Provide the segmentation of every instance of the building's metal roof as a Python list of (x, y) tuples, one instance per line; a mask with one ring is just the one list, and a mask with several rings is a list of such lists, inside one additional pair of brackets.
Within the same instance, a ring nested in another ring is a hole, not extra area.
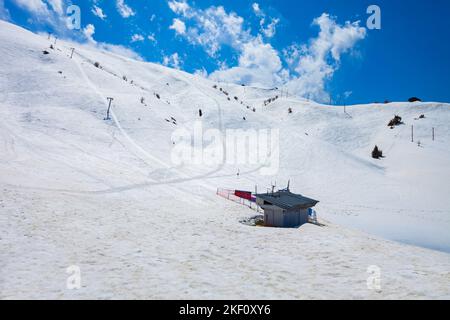
[(274, 193), (258, 194), (255, 196), (276, 206), (286, 210), (291, 209), (298, 208), (302, 208), (302, 209), (314, 207), (319, 201), (309, 198), (305, 197), (301, 195), (292, 193), (286, 190), (282, 190)]

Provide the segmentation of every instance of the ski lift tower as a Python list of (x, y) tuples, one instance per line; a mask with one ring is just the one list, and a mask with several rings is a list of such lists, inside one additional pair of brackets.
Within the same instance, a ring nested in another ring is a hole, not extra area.
[(107, 121), (111, 120), (110, 115), (110, 113), (112, 102), (114, 99), (115, 98), (109, 97), (107, 99), (109, 103), (107, 111), (107, 115), (105, 119), (103, 120), (109, 120)]

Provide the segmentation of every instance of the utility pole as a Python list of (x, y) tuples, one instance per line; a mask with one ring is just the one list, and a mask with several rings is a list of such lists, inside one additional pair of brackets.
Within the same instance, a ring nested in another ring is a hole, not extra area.
[(73, 53), (74, 55), (75, 48), (71, 48), (71, 54), (70, 59), (74, 58), (73, 57)]
[(432, 131), (432, 140), (435, 141), (435, 129), (433, 126)]
[(412, 124), (411, 129), (411, 141), (414, 142), (414, 127)]
[(114, 99), (115, 98), (108, 97), (107, 99), (109, 102), (109, 104), (107, 112), (107, 117), (103, 120), (111, 120), (110, 117), (110, 111), (112, 102)]

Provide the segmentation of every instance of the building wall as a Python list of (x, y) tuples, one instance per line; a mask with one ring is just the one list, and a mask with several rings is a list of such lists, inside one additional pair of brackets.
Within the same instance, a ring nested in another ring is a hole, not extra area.
[(269, 206), (264, 208), (264, 221), (267, 226), (276, 227), (297, 227), (309, 222), (308, 221), (308, 210), (291, 210), (287, 211), (273, 206)]
[(306, 223), (308, 223), (308, 210), (306, 209), (298, 209), (296, 210), (292, 210), (287, 212), (286, 215), (286, 225), (290, 227), (300, 226)]
[(264, 209), (265, 223), (267, 226), (278, 227), (283, 227), (285, 222), (284, 223), (284, 218), (283, 211), (281, 208), (271, 207), (272, 208), (268, 208)]
[(284, 214), (284, 226), (287, 227), (293, 227), (298, 226), (301, 224), (300, 221), (300, 215), (298, 211), (290, 210), (291, 211), (286, 211)]

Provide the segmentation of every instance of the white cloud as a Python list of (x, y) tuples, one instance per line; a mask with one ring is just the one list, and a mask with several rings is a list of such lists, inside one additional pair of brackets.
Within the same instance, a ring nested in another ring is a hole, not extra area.
[(170, 9), (175, 13), (179, 14), (186, 15), (188, 11), (190, 8), (186, 1), (177, 1), (173, 0), (175, 1), (169, 1), (168, 4)]
[(174, 30), (179, 35), (184, 35), (186, 32), (186, 27), (185, 23), (181, 20), (177, 18), (173, 19), (172, 25), (168, 28)]
[(95, 26), (89, 23), (82, 31), (87, 41), (84, 45), (88, 47), (94, 48), (97, 50), (101, 50), (116, 54), (121, 56), (140, 61), (144, 60), (139, 54), (130, 49), (120, 45), (108, 44), (110, 43), (97, 42), (94, 38), (95, 30)]
[(94, 42), (96, 43), (89, 43), (82, 45), (97, 50), (105, 51), (119, 56), (120, 56), (140, 61), (144, 61), (144, 60), (139, 54), (132, 50), (128, 48), (121, 45), (117, 45), (108, 43), (98, 42)]
[[(67, 1), (63, 0), (46, 0), (47, 3), (41, 0), (10, 0), (15, 2), (19, 7), (31, 13), (36, 20), (40, 21), (44, 21), (52, 25), (55, 29), (54, 31), (58, 33), (69, 42), (74, 42), (69, 38), (73, 38), (73, 33), (71, 30), (69, 34), (65, 33), (66, 30), (65, 9)], [(98, 42), (94, 39), (95, 27), (93, 24), (89, 24), (85, 27), (81, 31), (87, 41), (85, 44), (80, 44), (83, 46), (92, 47), (98, 50), (106, 51), (125, 57), (141, 61), (144, 59), (138, 54), (132, 50), (123, 46), (106, 43)], [(2, 18), (2, 10), (4, 7), (4, 0), (0, 0), (0, 18)], [(97, 0), (93, 1), (96, 5)]]
[(64, 5), (63, 0), (47, 0), (47, 1), (55, 12), (59, 15), (63, 15), (64, 13)]
[(335, 71), (339, 69), (341, 56), (353, 48), (357, 42), (365, 38), (366, 32), (365, 28), (359, 26), (359, 22), (353, 23), (348, 22), (343, 25), (338, 25), (335, 19), (324, 13), (318, 18), (314, 20), (314, 24), (320, 27), (319, 35), (310, 41), (308, 45), (295, 45), (285, 50), (286, 61), (291, 68), (291, 72), (283, 68), (279, 62), (279, 53), (261, 40), (245, 45), (239, 60), (239, 66), (227, 70), (214, 72), (210, 77), (238, 83), (247, 83), (265, 86), (279, 86), (286, 82), (286, 88), (294, 94), (310, 98), (322, 102), (329, 100), (329, 95), (326, 91), (325, 85), (333, 76)]
[(154, 43), (157, 43), (156, 37), (154, 33), (152, 33), (147, 36), (148, 40), (149, 40)]
[(318, 37), (310, 41), (309, 45), (294, 45), (284, 51), (287, 61), (296, 73), (296, 77), (291, 80), (287, 85), (289, 89), (299, 95), (307, 96), (318, 101), (327, 101), (329, 96), (325, 89), (325, 85), (327, 80), (331, 79), (335, 71), (339, 68), (341, 55), (347, 52), (353, 48), (357, 42), (365, 38), (366, 34), (366, 29), (359, 26), (359, 22), (352, 23), (347, 22), (342, 26), (338, 24), (334, 18), (325, 13), (314, 20), (313, 24), (319, 26), (320, 30)]
[(132, 50), (123, 46), (106, 43), (97, 43), (97, 48), (125, 57), (136, 60), (140, 61), (144, 61), (144, 60), (139, 54)]
[[(220, 64), (220, 69), (212, 73), (210, 77), (215, 80), (222, 81), (258, 85), (266, 87), (271, 87), (275, 84), (279, 83), (287, 78), (287, 72), (283, 70), (282, 62), (277, 51), (268, 43), (264, 41), (262, 35), (253, 36), (250, 31), (244, 27), (244, 19), (233, 12), (228, 12), (221, 6), (218, 7), (212, 6), (204, 10), (201, 10), (189, 7), (188, 11), (178, 11), (185, 18), (193, 22), (194, 26), (187, 28), (182, 34), (190, 43), (202, 46), (211, 57), (217, 58), (219, 52), (224, 45), (231, 47), (238, 53), (238, 65), (228, 69), (224, 64)], [(255, 4), (254, 9), (261, 10)]]
[(95, 26), (93, 24), (89, 24), (82, 30), (84, 35), (89, 43), (96, 43), (96, 42), (93, 37), (93, 36), (95, 33)]
[(51, 26), (53, 30), (53, 32), (61, 36), (66, 35), (70, 32), (73, 32), (67, 28), (67, 22), (65, 12), (65, 8), (67, 7), (66, 0), (11, 0), (19, 7), (24, 10), (28, 11), (31, 15), (29, 22), (37, 24)]
[[(233, 12), (228, 12), (221, 6), (212, 6), (204, 10), (191, 7), (185, 2), (169, 1), (169, 5), (172, 10), (184, 18), (182, 31), (176, 33), (181, 35), (192, 44), (202, 46), (207, 53), (218, 60), (221, 49), (225, 46), (231, 47), (237, 54), (238, 61), (235, 66), (227, 67), (224, 61), (218, 61), (219, 69), (213, 72), (208, 76), (213, 80), (267, 87), (275, 87), (286, 86), (291, 93), (321, 101), (326, 101), (329, 96), (325, 89), (327, 81), (331, 79), (340, 65), (341, 56), (352, 49), (358, 41), (365, 38), (366, 32), (365, 28), (359, 26), (359, 22), (352, 23), (347, 22), (343, 25), (339, 25), (334, 18), (325, 13), (314, 20), (312, 24), (319, 27), (318, 37), (311, 39), (307, 45), (294, 44), (284, 50), (282, 55), (268, 42), (276, 33), (276, 28), (281, 19), (276, 18), (268, 18), (257, 2), (252, 7), (254, 12), (260, 19), (260, 28), (256, 37), (244, 25), (244, 19)], [(283, 65), (282, 57), (287, 64)], [(170, 28), (175, 29), (174, 23)]]
[(176, 69), (180, 69), (180, 66), (182, 62), (177, 52), (175, 52), (175, 53), (169, 56), (164, 56), (163, 59), (163, 65), (172, 67)]
[(132, 42), (141, 42), (145, 40), (144, 36), (143, 36), (139, 34), (134, 34), (133, 36), (132, 34), (131, 41)]
[(50, 12), (46, 4), (41, 0), (13, 0), (19, 7), (28, 11), (33, 14), (41, 16), (50, 14)]
[(282, 62), (277, 51), (269, 43), (264, 43), (261, 37), (258, 37), (242, 46), (242, 51), (239, 57), (238, 66), (213, 72), (210, 76), (210, 78), (216, 81), (221, 81), (242, 84), (252, 85), (269, 88), (279, 85), (288, 80), (288, 72), (283, 69)]
[[(276, 32), (276, 28), (280, 21), (280, 19), (276, 18), (271, 18), (267, 19), (267, 14), (263, 11), (258, 3), (253, 3), (252, 8), (255, 15), (259, 18), (260, 18), (260, 32), (268, 38), (271, 38), (275, 36)], [(270, 22), (266, 24), (266, 23), (269, 19)]]
[(343, 95), (345, 99), (349, 98), (353, 93), (352, 91), (345, 91)]
[(103, 11), (102, 8), (101, 8), (96, 5), (94, 5), (92, 9), (92, 13), (96, 16), (103, 20), (104, 20), (108, 17), (107, 16)]
[(125, 0), (116, 0), (116, 6), (120, 15), (124, 18), (128, 18), (135, 15), (135, 14), (134, 10), (127, 5), (124, 1)]
[(261, 17), (263, 15), (261, 10), (260, 7), (259, 3), (253, 3), (252, 6), (252, 8), (256, 16)]
[(265, 27), (262, 24), (261, 29), (262, 32), (266, 37), (270, 38), (274, 37), (276, 33), (276, 27), (280, 21), (279, 19), (275, 18), (273, 18), (269, 24)]
[(194, 71), (194, 75), (196, 75), (204, 78), (208, 78), (208, 73), (205, 68), (201, 68), (203, 69), (199, 69)]
[[(175, 12), (181, 15), (185, 18), (193, 21), (194, 27), (189, 27), (183, 22), (185, 27), (180, 30), (184, 36), (190, 43), (203, 46), (208, 54), (213, 57), (216, 56), (222, 45), (227, 45), (237, 49), (246, 41), (251, 38), (248, 31), (243, 28), (244, 19), (233, 12), (227, 13), (222, 6), (217, 7), (212, 6), (204, 10), (195, 9), (190, 7), (187, 3), (183, 2), (186, 6), (181, 6), (179, 2), (174, 1), (170, 1), (169, 4)], [(173, 3), (177, 3), (176, 7)], [(176, 26), (172, 25), (172, 29)]]

